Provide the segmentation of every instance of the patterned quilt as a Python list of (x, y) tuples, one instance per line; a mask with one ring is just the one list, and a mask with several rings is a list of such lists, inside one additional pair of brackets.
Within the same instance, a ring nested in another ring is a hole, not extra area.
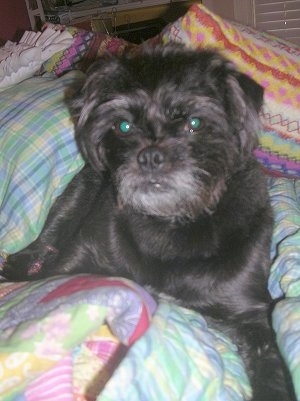
[(277, 335), (277, 339), (279, 346), (292, 374), (296, 392), (297, 400), (300, 400), (300, 180), (276, 179), (272, 179), (270, 185), (270, 193), (275, 215), (275, 228), (273, 238), (273, 247), (272, 251), (273, 263), (269, 283), (269, 289), (274, 298), (284, 296), (285, 298), (278, 303), (273, 313), (273, 325)]
[(133, 401), (166, 399), (166, 393), (169, 400), (241, 400), (250, 395), (249, 384), (235, 346), (225, 337), (207, 327), (204, 319), (200, 315), (166, 302), (156, 305), (151, 296), (136, 284), (124, 279), (101, 278), (89, 275), (80, 275), (73, 277), (58, 277), (31, 283), (1, 284), (0, 289), (0, 398), (7, 400), (53, 400), (57, 398), (65, 400), (98, 400)]
[(148, 328), (151, 316), (156, 307), (152, 298), (139, 286), (123, 279), (112, 279), (81, 275), (70, 278), (53, 278), (34, 283), (0, 284), (0, 350), (0, 398), (7, 400), (23, 399), (28, 400), (52, 400), (59, 396), (66, 400), (91, 400), (96, 398), (97, 394), (104, 385), (123, 352), (129, 346)]

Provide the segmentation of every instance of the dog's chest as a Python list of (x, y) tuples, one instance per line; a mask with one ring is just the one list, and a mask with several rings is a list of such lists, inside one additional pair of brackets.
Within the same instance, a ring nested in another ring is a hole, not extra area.
[(194, 264), (195, 260), (198, 260), (210, 258), (215, 252), (218, 246), (218, 235), (213, 223), (205, 220), (191, 223), (180, 224), (176, 224), (166, 221), (161, 221), (143, 216), (141, 217), (132, 216), (134, 217), (117, 219), (114, 235), (115, 249), (119, 248), (119, 254), (130, 264), (136, 264), (139, 266), (147, 266), (155, 264), (164, 269), (166, 267), (184, 263), (186, 266), (190, 263)]

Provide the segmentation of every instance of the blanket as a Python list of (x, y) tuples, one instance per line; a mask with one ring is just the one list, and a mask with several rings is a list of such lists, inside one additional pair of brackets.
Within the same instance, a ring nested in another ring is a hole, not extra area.
[(139, 286), (124, 279), (114, 279), (80, 275), (75, 277), (58, 277), (31, 283), (1, 284), (0, 291), (0, 395), (1, 399), (10, 400), (24, 399), (29, 400), (52, 400), (59, 396), (66, 400), (81, 399), (90, 400), (95, 399), (97, 394), (105, 383), (125, 347), (130, 345), (149, 327), (150, 317), (156, 306), (152, 298)]
[(276, 305), (273, 315), (273, 325), (277, 335), (278, 345), (291, 372), (298, 401), (300, 398), (300, 180), (276, 179), (272, 179), (270, 185), (270, 192), (275, 218), (275, 227), (273, 237), (272, 253), (273, 261), (269, 284), (269, 290), (274, 298), (285, 297)]
[(0, 287), (0, 398), (7, 400), (53, 400), (59, 397), (64, 400), (134, 401), (166, 399), (166, 393), (169, 400), (247, 400), (251, 393), (247, 377), (236, 348), (225, 336), (207, 327), (205, 320), (198, 314), (165, 301), (156, 304), (150, 295), (136, 284), (121, 278), (103, 278), (90, 275), (78, 275), (74, 277), (56, 277), (29, 283), (2, 283)]

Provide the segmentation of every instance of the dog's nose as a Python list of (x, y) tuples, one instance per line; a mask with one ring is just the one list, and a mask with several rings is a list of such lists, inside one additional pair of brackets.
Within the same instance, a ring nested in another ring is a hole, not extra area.
[(149, 146), (141, 151), (138, 155), (137, 159), (140, 167), (143, 171), (153, 171), (159, 169), (164, 164), (165, 158), (164, 154), (162, 150), (154, 146)]

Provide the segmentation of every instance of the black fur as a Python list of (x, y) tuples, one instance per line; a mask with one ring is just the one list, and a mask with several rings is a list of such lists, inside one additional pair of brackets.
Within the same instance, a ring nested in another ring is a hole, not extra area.
[[(227, 333), (238, 346), (249, 374), (253, 388), (253, 401), (285, 401), (293, 399), (284, 376), (284, 369), (269, 322), (272, 302), (267, 290), (267, 280), (270, 266), (269, 251), (273, 220), (265, 183), (259, 166), (252, 153), (257, 143), (258, 114), (263, 98), (263, 89), (249, 78), (235, 70), (232, 64), (213, 52), (194, 52), (173, 44), (156, 50), (146, 49), (139, 54), (103, 58), (92, 67), (84, 85), (71, 105), (78, 143), (87, 163), (56, 202), (40, 237), (26, 249), (9, 258), (3, 273), (11, 280), (33, 279), (56, 274), (85, 272), (126, 277), (152, 289), (155, 294), (165, 293), (182, 305), (203, 313), (209, 324)], [(37, 259), (43, 262), (40, 273), (30, 275), (32, 265)]]

